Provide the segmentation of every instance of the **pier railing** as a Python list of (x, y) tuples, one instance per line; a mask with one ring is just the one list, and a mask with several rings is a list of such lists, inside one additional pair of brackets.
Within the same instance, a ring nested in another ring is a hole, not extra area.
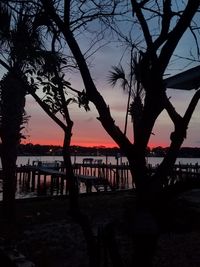
[[(132, 188), (132, 182), (129, 168), (128, 164), (116, 165), (100, 163), (96, 163), (92, 164), (88, 163), (77, 163), (73, 165), (74, 171), (75, 176), (79, 183), (80, 193), (89, 192), (94, 192), (118, 190)], [(69, 189), (68, 186), (68, 181), (65, 172), (65, 167), (61, 164), (57, 165), (53, 168), (51, 164), (47, 165), (40, 164), (38, 165), (32, 164), (34, 165), (29, 165), (21, 166), (17, 168), (17, 176), (18, 190), (21, 195), (24, 192), (30, 193), (34, 193), (34, 192), (38, 195), (43, 195), (48, 194), (52, 195), (63, 194), (67, 194)]]
[(107, 164), (103, 163), (91, 163), (93, 164), (87, 163), (76, 163), (74, 166), (74, 171), (77, 176), (81, 175), (86, 176), (91, 176), (99, 178), (103, 178), (106, 179), (112, 188), (119, 189), (131, 188), (133, 186), (132, 184), (132, 180), (128, 163), (124, 163), (120, 165)]
[[(69, 187), (68, 186), (68, 180), (66, 176), (64, 167), (61, 162), (52, 163), (27, 165), (18, 167), (16, 172), (17, 182), (17, 193), (18, 197), (25, 197), (35, 195), (39, 196), (42, 195), (59, 195), (68, 194)], [(80, 193), (89, 192), (95, 192), (129, 189), (134, 188), (134, 184), (132, 180), (128, 163), (116, 164), (107, 164), (100, 162), (90, 162), (86, 161), (82, 163), (77, 163), (73, 165), (75, 176), (79, 183)], [(172, 172), (168, 177), (166, 184), (166, 186), (181, 181), (187, 181), (192, 179), (200, 182), (200, 164), (176, 164)], [(149, 171), (153, 173), (156, 167), (149, 166)], [(2, 190), (0, 187), (0, 194)]]

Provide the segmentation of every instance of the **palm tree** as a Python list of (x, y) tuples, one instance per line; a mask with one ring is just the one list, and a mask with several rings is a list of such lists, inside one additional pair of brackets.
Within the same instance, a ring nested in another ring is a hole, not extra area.
[(3, 203), (5, 220), (12, 222), (15, 217), (15, 201), (16, 179), (16, 169), (17, 149), (22, 137), (21, 130), (23, 129), (24, 117), (25, 97), (27, 92), (25, 88), (21, 85), (21, 81), (16, 78), (19, 77), (23, 80), (24, 78), (24, 74), (27, 70), (29, 65), (33, 62), (35, 50), (40, 45), (39, 34), (35, 29), (31, 28), (31, 19), (26, 15), (26, 11), (23, 6), (15, 17), (9, 11), (4, 4), (0, 3), (0, 16), (2, 20), (0, 24), (0, 41), (2, 56), (6, 58), (6, 62), (3, 61), (1, 56), (1, 63), (7, 66), (8, 72), (4, 76), (0, 84), (1, 100), (1, 115), (0, 134), (2, 142), (2, 151), (1, 155), (3, 174)]
[(133, 124), (133, 133), (135, 142), (137, 142), (138, 138), (139, 138), (138, 131), (139, 124), (140, 122), (143, 109), (143, 105), (144, 91), (140, 81), (140, 72), (139, 68), (141, 59), (141, 55), (139, 58), (137, 54), (133, 56), (131, 52), (130, 73), (127, 77), (125, 71), (121, 65), (117, 66), (114, 66), (112, 71), (110, 71), (109, 81), (112, 86), (116, 85), (118, 81), (121, 81), (121, 86), (123, 90), (128, 91), (128, 96), (126, 113), (125, 118), (124, 134), (126, 135), (128, 119), (128, 113), (129, 115), (130, 113)]
[(19, 82), (14, 78), (12, 73), (8, 73), (1, 81), (1, 132), (2, 148), (1, 155), (3, 174), (3, 199), (4, 215), (6, 220), (13, 221), (15, 214), (15, 205), (14, 198), (15, 200), (16, 180), (16, 168), (17, 152), (17, 148), (20, 142), (22, 135), (21, 136), (22, 125), (24, 121), (25, 92), (23, 91)]

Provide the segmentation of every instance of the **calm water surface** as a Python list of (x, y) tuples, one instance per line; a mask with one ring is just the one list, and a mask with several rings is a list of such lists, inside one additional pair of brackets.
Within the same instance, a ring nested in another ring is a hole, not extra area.
[[(17, 159), (17, 166), (25, 165), (30, 164), (30, 165), (35, 161), (45, 161), (49, 162), (56, 161), (63, 161), (63, 160), (62, 156), (19, 156)], [(83, 159), (86, 158), (101, 159), (103, 163), (107, 163), (116, 164), (117, 162), (116, 158), (112, 156), (108, 157), (102, 156), (75, 156), (77, 157), (72, 156), (72, 163), (82, 163)], [(196, 163), (200, 164), (200, 158), (178, 158), (176, 162), (178, 165), (178, 163), (183, 164), (196, 164)], [(149, 157), (145, 160), (147, 160), (147, 162), (153, 166), (155, 166), (158, 164), (160, 164), (163, 158), (159, 157)], [(119, 163), (126, 163), (128, 162), (126, 157), (122, 157), (119, 159)], [(0, 169), (1, 167), (1, 160), (0, 162)]]
[[(62, 156), (19, 156), (17, 160), (17, 166), (33, 164), (34, 161), (55, 162), (53, 161), (63, 161), (63, 160)], [(92, 158), (97, 160), (101, 159), (103, 163), (112, 164), (117, 164), (117, 160), (115, 157), (96, 156), (91, 156), (86, 157), (78, 156), (74, 157), (73, 155), (72, 159), (72, 163), (82, 163), (84, 158)], [(36, 197), (38, 195), (34, 192), (25, 192), (23, 188), (22, 188), (18, 185), (16, 196), (18, 198)], [(178, 158), (176, 162), (178, 164), (196, 164), (196, 163), (200, 164), (200, 158)], [(148, 164), (150, 164), (153, 166), (160, 164), (163, 158), (159, 157), (150, 157), (146, 159)], [(126, 157), (122, 157), (118, 159), (119, 164), (128, 162)], [(2, 182), (0, 179), (0, 200), (2, 200)], [(80, 189), (81, 193), (85, 193), (86, 188), (82, 185)], [(132, 180), (130, 176), (129, 179), (130, 184), (132, 185)], [(1, 161), (0, 163), (0, 169), (1, 167)]]
[[(30, 156), (19, 156), (17, 160), (17, 164), (18, 166), (22, 165), (31, 164), (33, 163), (33, 161), (56, 161), (61, 161), (63, 160), (62, 156)], [(196, 164), (196, 163), (200, 164), (200, 158), (178, 158), (176, 162), (178, 165), (178, 163), (185, 164)], [(101, 160), (105, 163), (109, 163), (116, 164), (117, 161), (115, 157), (111, 157), (111, 156), (106, 158), (105, 156), (92, 156), (93, 159), (103, 159)], [(158, 164), (160, 164), (163, 158), (159, 157), (148, 157), (147, 160), (147, 162), (153, 166), (155, 166)], [(73, 157), (72, 155), (72, 163), (76, 162), (77, 163), (82, 163), (83, 159), (86, 158), (90, 158), (90, 156), (86, 157), (88, 156), (81, 157), (83, 156), (79, 156)], [(123, 157), (119, 159), (119, 163), (125, 163), (127, 162), (127, 158), (125, 157)]]

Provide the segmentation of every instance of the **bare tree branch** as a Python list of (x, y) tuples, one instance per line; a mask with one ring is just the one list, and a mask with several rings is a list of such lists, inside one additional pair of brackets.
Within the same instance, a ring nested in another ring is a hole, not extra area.
[(197, 54), (200, 55), (199, 43), (196, 35), (194, 31), (190, 25), (189, 28), (194, 38), (196, 44)]
[(37, 94), (36, 94), (29, 86), (28, 91), (33, 97), (36, 101), (42, 108), (52, 120), (56, 122), (65, 132), (66, 128), (66, 127), (64, 123), (60, 120), (49, 110), (49, 106), (45, 104)]
[(139, 4), (138, 4), (136, 0), (131, 0), (133, 11), (134, 12), (135, 12), (142, 28), (142, 29), (145, 39), (148, 49), (154, 54), (155, 54), (155, 51), (153, 47), (153, 43), (151, 35), (147, 24), (143, 14), (141, 10), (141, 8)]
[(160, 179), (160, 184), (163, 184), (162, 183), (171, 172), (173, 166), (176, 160), (178, 153), (179, 150), (183, 142), (186, 137), (186, 134), (189, 123), (200, 98), (200, 90), (198, 90), (194, 95), (190, 102), (190, 103), (183, 117), (175, 122), (175, 129), (173, 133), (171, 135), (171, 143), (168, 151), (164, 159), (158, 168), (154, 178), (152, 179)]
[(188, 125), (192, 116), (193, 113), (200, 98), (200, 89), (197, 91), (196, 91), (186, 111), (183, 117), (183, 118), (185, 125)]
[(66, 25), (67, 28), (69, 28), (70, 20), (70, 8), (71, 0), (65, 0), (64, 3), (64, 21)]
[(163, 9), (162, 22), (161, 31), (159, 36), (154, 42), (154, 44), (156, 48), (160, 47), (161, 44), (166, 40), (169, 30), (171, 20), (172, 16), (171, 5), (171, 0), (166, 0), (165, 2), (164, 0)]
[(165, 108), (174, 124), (175, 125), (179, 123), (182, 119), (182, 118), (176, 111), (174, 107), (167, 96), (165, 98)]
[(190, 24), (192, 19), (199, 8), (200, 2), (199, 0), (195, 1), (189, 0), (187, 5), (182, 15), (173, 30), (168, 34), (168, 38), (166, 42), (162, 48), (161, 51), (159, 58), (160, 66), (160, 70), (163, 74), (165, 70), (174, 51), (180, 39)]
[(81, 51), (71, 31), (68, 30), (63, 22), (60, 18), (55, 12), (54, 8), (52, 5), (51, 1), (41, 0), (43, 4), (44, 9), (49, 13), (62, 32), (76, 60), (83, 79), (87, 94), (89, 100), (95, 103), (97, 109), (100, 115), (98, 119), (100, 120), (103, 126), (113, 138), (117, 144), (122, 144), (126, 147), (132, 145), (128, 139), (115, 124), (115, 123), (111, 116), (109, 107), (106, 104), (103, 98), (97, 90), (95, 85), (90, 74), (88, 67)]

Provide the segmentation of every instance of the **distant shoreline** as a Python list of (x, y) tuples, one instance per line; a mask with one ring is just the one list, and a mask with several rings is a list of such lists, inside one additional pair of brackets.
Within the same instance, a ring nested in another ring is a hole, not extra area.
[[(16, 156), (21, 157), (46, 157), (46, 156), (50, 157), (61, 156), (62, 158), (62, 155), (56, 155), (56, 154), (54, 155), (50, 154), (52, 155), (46, 154), (19, 154)], [(77, 157), (105, 157), (106, 155), (99, 155), (83, 154), (76, 154)], [(186, 156), (182, 155), (184, 156), (179, 156), (176, 158), (200, 158), (200, 156), (190, 156), (184, 155)], [(149, 155), (145, 157), (149, 158), (164, 158), (164, 156), (151, 155)], [(113, 155), (107, 155), (109, 157), (115, 156)], [(76, 156), (73, 154), (71, 154), (71, 156)], [(121, 156), (124, 157), (126, 156)]]
[[(125, 155), (120, 151), (119, 147), (115, 147), (109, 148), (111, 147), (98, 146), (92, 147), (74, 146), (70, 146), (70, 150), (71, 156), (109, 156), (120, 157)], [(42, 145), (24, 144), (20, 144), (18, 150), (18, 156), (62, 156), (62, 146)], [(179, 158), (200, 158), (200, 147), (182, 147), (179, 152), (178, 157)], [(165, 157), (169, 148), (167, 147), (155, 147), (153, 148), (147, 148), (146, 155), (148, 157)]]

